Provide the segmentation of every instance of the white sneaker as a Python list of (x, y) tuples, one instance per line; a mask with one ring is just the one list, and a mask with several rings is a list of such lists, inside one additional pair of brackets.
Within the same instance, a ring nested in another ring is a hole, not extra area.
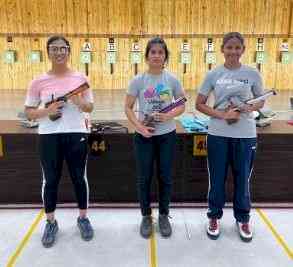
[(215, 240), (219, 237), (220, 233), (220, 227), (219, 220), (217, 219), (211, 218), (213, 219), (209, 219), (209, 221), (207, 225), (207, 234), (210, 239)]
[(250, 223), (246, 223), (236, 222), (236, 223), (240, 237), (242, 240), (242, 241), (246, 242), (250, 242), (252, 239), (252, 233), (251, 228), (249, 224)]

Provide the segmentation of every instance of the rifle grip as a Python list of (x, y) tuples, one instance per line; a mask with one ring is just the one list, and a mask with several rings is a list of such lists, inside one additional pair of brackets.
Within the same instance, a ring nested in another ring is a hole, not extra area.
[(51, 121), (55, 121), (62, 117), (62, 114), (51, 114), (48, 116)]
[(144, 119), (142, 123), (143, 123), (143, 125), (150, 127), (155, 127), (154, 123), (154, 119), (153, 116), (146, 114)]
[(238, 120), (239, 119), (230, 119), (226, 120), (229, 125), (236, 123)]
[(45, 108), (48, 108), (49, 106), (52, 102), (49, 102), (45, 104)]

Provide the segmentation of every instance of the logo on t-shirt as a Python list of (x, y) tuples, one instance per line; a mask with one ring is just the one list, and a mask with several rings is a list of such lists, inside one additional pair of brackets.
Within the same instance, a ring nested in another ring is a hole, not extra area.
[(171, 101), (171, 89), (167, 86), (161, 83), (160, 83), (155, 86), (156, 87), (151, 86), (146, 89), (144, 93), (144, 97), (146, 100), (151, 98), (155, 98), (155, 97), (159, 98), (164, 101)]
[(247, 79), (236, 79), (224, 78), (220, 78), (222, 79), (218, 79), (216, 82), (217, 85), (238, 85), (249, 84), (249, 80)]
[(171, 88), (161, 83), (159, 83), (155, 86), (149, 86), (144, 92), (144, 97), (148, 107), (147, 108), (148, 112), (153, 112), (158, 111), (164, 107), (162, 106), (166, 103), (170, 103), (172, 99)]

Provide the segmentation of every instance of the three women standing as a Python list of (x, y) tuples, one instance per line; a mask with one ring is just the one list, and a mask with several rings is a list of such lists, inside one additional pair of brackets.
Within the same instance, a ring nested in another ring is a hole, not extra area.
[[(208, 218), (207, 235), (213, 239), (218, 239), (220, 232), (219, 220), (222, 218), (225, 201), (225, 183), (229, 166), (231, 166), (234, 179), (234, 192), (233, 209), (240, 236), (245, 241), (252, 240), (252, 233), (249, 222), (251, 202), (249, 188), (249, 182), (256, 150), (256, 127), (252, 112), (262, 107), (264, 102), (252, 105), (245, 104), (248, 99), (264, 94), (261, 76), (255, 69), (241, 64), (240, 59), (245, 50), (244, 38), (238, 32), (231, 32), (224, 36), (221, 49), (225, 59), (224, 64), (209, 72), (200, 88), (195, 108), (211, 117), (207, 140), (209, 181), (208, 204)], [(51, 100), (52, 95), (56, 98), (69, 92), (88, 81), (83, 75), (68, 68), (67, 63), (70, 52), (70, 45), (64, 37), (54, 36), (47, 41), (47, 51), (52, 64), (52, 70), (34, 79), (29, 88), (25, 105), (28, 118), (39, 120), (40, 148), (41, 165), (43, 174), (43, 186), (42, 195), (47, 217), (47, 222), (42, 240), (44, 246), (49, 247), (53, 245), (58, 228), (54, 215), (57, 199), (57, 190), (61, 175), (63, 159), (66, 160), (74, 186), (80, 212), (77, 222), (83, 240), (90, 240), (93, 236), (93, 229), (86, 215), (88, 204), (88, 186), (86, 174), (87, 150), (87, 135), (88, 131), (83, 112), (91, 112), (93, 108), (93, 97), (90, 89), (77, 96), (72, 96), (69, 102), (58, 101), (46, 107), (43, 105)], [(183, 95), (184, 91), (179, 81), (164, 68), (169, 58), (169, 52), (163, 39), (156, 37), (149, 41), (146, 48), (145, 57), (148, 67), (147, 71), (134, 77), (129, 85), (125, 102), (125, 114), (135, 129), (134, 144), (137, 172), (137, 186), (142, 217), (139, 233), (145, 238), (150, 237), (153, 229), (150, 193), (154, 164), (157, 163), (159, 192), (159, 229), (162, 236), (168, 237), (173, 233), (169, 219), (169, 208), (172, 185), (172, 167), (176, 142), (176, 126), (174, 118), (184, 112), (185, 108), (184, 104), (166, 113), (158, 112)], [(215, 100), (214, 108), (206, 104), (208, 97), (213, 92)], [(138, 100), (138, 118), (136, 117), (134, 107)], [(57, 120), (49, 120), (53, 116), (62, 116)], [(151, 122), (145, 118), (152, 118)]]

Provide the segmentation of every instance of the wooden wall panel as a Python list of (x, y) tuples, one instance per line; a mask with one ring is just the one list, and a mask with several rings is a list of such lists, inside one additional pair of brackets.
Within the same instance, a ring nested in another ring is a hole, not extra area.
[(187, 0), (181, 0), (177, 1), (174, 1), (175, 17), (174, 34), (182, 33), (213, 34), (219, 34), (237, 30), (246, 34), (287, 34), (290, 22), (289, 20), (291, 0), (259, 0), (255, 1), (237, 0), (215, 1), (201, 0), (197, 1)]
[(7, 4), (6, 2), (8, 1), (0, 0), (0, 8), (1, 12), (0, 21), (0, 33), (7, 33), (9, 29), (8, 30), (7, 21), (8, 21), (7, 16)]
[(289, 6), (289, 16), (286, 18), (288, 22), (289, 28), (287, 32), (292, 36), (293, 34), (293, 0), (291, 0)]
[(205, 48), (205, 43), (206, 39), (200, 38), (202, 39), (192, 39), (190, 40), (192, 51), (191, 50), (192, 56), (192, 61), (190, 66), (189, 81), (184, 84), (184, 88), (189, 89), (193, 89), (197, 86), (198, 87), (202, 81), (202, 78), (205, 74), (208, 69), (207, 66), (204, 61), (204, 54), (203, 52)]
[(109, 33), (109, 25), (111, 22), (110, 18), (108, 5), (108, 1), (104, 0), (100, 0), (102, 1), (88, 1), (88, 32), (96, 34), (101, 33)]
[[(293, 89), (293, 74), (292, 76), (293, 70), (293, 65), (292, 63), (288, 65), (284, 64), (281, 64), (278, 59), (278, 61), (276, 64), (275, 75), (276, 79), (275, 84), (275, 88), (288, 89)], [(292, 50), (293, 44), (293, 38), (292, 38), (288, 40), (289, 45), (291, 48)], [(282, 42), (282, 39), (278, 39), (278, 48)], [(278, 55), (279, 57), (279, 52)]]
[(137, 16), (141, 16), (141, 13), (135, 14), (135, 10), (132, 6), (132, 0), (126, 0), (124, 1), (108, 1), (109, 16), (108, 19), (109, 28), (107, 32), (105, 33), (112, 34), (127, 33), (131, 33), (134, 25), (132, 25), (133, 20), (132, 20), (135, 15)]
[[(27, 24), (28, 24), (28, 30), (24, 32), (35, 34), (42, 32), (46, 32), (47, 17), (49, 16), (49, 9), (45, 7), (43, 8), (42, 9), (40, 5), (43, 3), (40, 1), (32, 1), (28, 6), (28, 0), (24, 0), (23, 3), (26, 3), (26, 7), (24, 11), (26, 15), (25, 19)], [(44, 12), (48, 12), (45, 15)]]
[[(60, 14), (60, 16), (64, 17), (64, 22), (61, 23), (60, 28), (61, 26), (64, 30), (60, 31), (62, 32), (74, 34), (75, 33), (87, 33), (88, 31), (88, 20), (89, 16), (87, 15), (88, 9), (87, 1), (73, 0), (63, 0), (64, 2), (64, 10), (65, 14)], [(57, 4), (59, 0), (55, 0)], [(50, 32), (54, 32), (53, 28)], [(98, 2), (100, 1), (96, 1), (94, 2)]]
[[(6, 48), (7, 44), (6, 42), (6, 38), (0, 38), (0, 46), (1, 56), (0, 71), (0, 75), (1, 77), (5, 77), (5, 79), (1, 79), (1, 89), (7, 88), (5, 89), (11, 89), (12, 87), (12, 83), (11, 85), (12, 78), (10, 77), (11, 73), (10, 67), (8, 64), (4, 64), (3, 61), (3, 52)], [(4, 75), (6, 76), (3, 76)]]
[(129, 0), (119, 1), (115, 1), (101, 0), (99, 1), (88, 1), (88, 32), (92, 34), (143, 34), (142, 25), (143, 0), (135, 1)]
[[(50, 67), (50, 63), (47, 56), (46, 47), (47, 38), (35, 38), (19, 37), (13, 38), (13, 43), (7, 43), (6, 38), (0, 37), (0, 52), (1, 56), (0, 71), (0, 76), (6, 78), (2, 80), (1, 89), (25, 89), (33, 77), (47, 71)], [(110, 66), (106, 60), (106, 55), (108, 38), (88, 38), (93, 50), (92, 55), (92, 63), (89, 64), (88, 71), (88, 76), (93, 89), (123, 89), (127, 87), (130, 79), (134, 77), (134, 67), (130, 61), (130, 54), (132, 42), (137, 39), (121, 38), (116, 38), (115, 40), (117, 47), (117, 62), (114, 66), (114, 73), (110, 74)], [(186, 39), (190, 43), (192, 58), (191, 64), (186, 66), (186, 73), (183, 73), (183, 66), (180, 62), (181, 51), (181, 42), (184, 40), (180, 38), (165, 38), (166, 42), (170, 51), (170, 58), (167, 69), (174, 73), (183, 83), (184, 88), (189, 89), (193, 89), (199, 86), (208, 70), (208, 66), (205, 62), (206, 38), (200, 38)], [(292, 76), (293, 68), (293, 64), (284, 64), (280, 63), (280, 55), (279, 48), (283, 38), (264, 38), (265, 50), (268, 56), (267, 61), (261, 68), (261, 72), (267, 88), (288, 89), (293, 89), (293, 80)], [(80, 52), (85, 39), (81, 38), (68, 37), (72, 47), (70, 61), (70, 65), (75, 69), (85, 73), (85, 65), (80, 62)], [(255, 53), (257, 38), (246, 38), (246, 51), (242, 58), (242, 63), (256, 68), (255, 57)], [(12, 49), (17, 51), (17, 63), (9, 65), (3, 62), (3, 52), (8, 49)], [(213, 38), (217, 62), (212, 68), (223, 63), (224, 59), (220, 49), (222, 41), (222, 38)], [(138, 39), (142, 52), (142, 61), (138, 66), (138, 73), (145, 71), (146, 67), (144, 56), (144, 52), (148, 39)], [(31, 50), (42, 50), (42, 62), (33, 64), (29, 62), (28, 55)], [(288, 39), (290, 48), (293, 44), (293, 38)]]
[[(186, 89), (192, 89), (199, 86), (209, 67), (204, 61), (207, 37), (212, 37), (215, 43), (215, 50), (217, 57), (217, 65), (224, 63), (220, 48), (222, 34), (229, 31), (239, 31), (249, 36), (246, 40), (247, 51), (243, 56), (242, 62), (255, 67), (255, 51), (257, 38), (265, 34), (265, 48), (268, 55), (268, 62), (262, 67), (261, 71), (267, 87), (275, 87), (279, 89), (293, 89), (293, 79), (291, 74), (293, 70), (293, 64), (284, 65), (280, 63), (279, 54), (279, 47), (283, 38), (289, 38), (290, 48), (292, 50), (293, 21), (292, 17), (293, 7), (293, 0), (196, 0), (102, 0), (96, 1), (84, 0), (0, 0), (0, 53), (1, 57), (0, 66), (0, 75), (7, 78), (2, 82), (1, 89), (25, 89), (31, 78), (47, 70), (50, 66), (45, 49), (46, 40), (49, 35), (56, 32), (67, 35), (72, 45), (71, 65), (76, 69), (85, 72), (85, 66), (80, 63), (80, 50), (87, 37), (93, 46), (93, 61), (89, 66), (89, 78), (94, 89), (119, 89), (127, 87), (128, 82), (134, 75), (134, 67), (130, 62), (130, 54), (131, 44), (136, 38), (144, 51), (149, 36), (160, 34), (164, 36), (171, 52), (168, 69), (176, 74)], [(117, 62), (114, 67), (114, 73), (110, 75), (110, 67), (106, 60), (106, 53), (108, 37), (114, 37), (118, 47)], [(180, 49), (181, 43), (186, 38), (191, 45), (192, 63), (186, 66), (186, 73), (183, 73), (183, 66), (180, 62)], [(4, 64), (2, 60), (3, 52), (7, 48), (17, 49), (18, 62), (12, 65)], [(32, 65), (28, 60), (28, 52), (33, 49), (43, 50), (43, 62)], [(11, 44), (6, 43), (6, 37), (9, 33), (15, 35)], [(142, 72), (147, 67), (144, 61), (138, 65), (138, 71)], [(143, 35), (137, 37), (131, 35)]]
[[(50, 29), (53, 30), (54, 28), (54, 32), (57, 32), (55, 28), (56, 22), (57, 24), (56, 17), (54, 17), (54, 12), (52, 12), (52, 5), (51, 0), (49, 1), (44, 0), (38, 1), (23, 0), (29, 3), (26, 5), (31, 7), (29, 9), (27, 13), (29, 14), (28, 18), (30, 19), (30, 30), (29, 32), (38, 34), (39, 33), (51, 33)], [(62, 1), (59, 2), (62, 3)]]
[[(192, 25), (191, 20), (192, 22), (192, 17), (191, 6), (192, 6), (190, 1), (188, 0), (183, 0), (181, 1), (174, 1), (174, 32), (177, 33), (183, 34), (187, 34), (192, 32)], [(182, 12), (182, 10), (186, 10), (186, 12)]]
[(279, 48), (278, 46), (277, 48), (277, 39), (265, 39), (265, 50), (267, 51), (268, 55), (266, 63), (261, 68), (262, 76), (266, 83), (265, 82), (266, 87), (270, 88), (274, 88), (276, 84), (276, 78), (275, 74), (276, 74), (275, 70), (278, 59), (277, 58), (277, 52)]
[(206, 0), (140, 0), (136, 1), (130, 0), (101, 0), (97, 1), (85, 0), (0, 0), (1, 13), (0, 20), (0, 33), (54, 33), (58, 32), (69, 34), (155, 34), (221, 34), (228, 31), (237, 30), (246, 34), (285, 34), (292, 33), (292, 0)]
[(290, 12), (290, 5), (291, 1), (273, 0), (260, 0), (255, 2), (256, 4), (255, 14), (254, 33), (261, 34), (270, 34), (275, 33), (286, 34), (288, 33), (289, 23), (288, 19)]
[[(224, 23), (225, 23), (225, 18), (230, 18), (230, 16), (226, 16), (223, 14), (223, 10), (225, 10), (225, 1), (219, 1), (215, 2), (207, 0), (204, 0), (203, 2), (202, 0), (203, 18), (202, 25), (204, 25), (200, 28), (200, 32), (204, 34), (205, 33), (211, 34), (218, 33), (222, 32)], [(230, 25), (230, 23), (227, 24)]]
[(147, 1), (143, 1), (143, 32), (150, 34), (170, 34), (174, 28), (173, 24), (174, 22), (173, 12), (174, 12), (174, 1), (170, 0), (158, 0), (154, 1), (150, 0), (145, 0)]

